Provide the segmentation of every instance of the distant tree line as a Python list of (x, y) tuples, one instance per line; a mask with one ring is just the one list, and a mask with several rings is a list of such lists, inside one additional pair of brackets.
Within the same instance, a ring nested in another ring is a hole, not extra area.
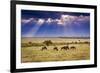
[(36, 47), (43, 46), (53, 46), (62, 45), (75, 44), (90, 44), (90, 42), (86, 41), (82, 42), (80, 41), (76, 42), (78, 41), (66, 42), (61, 42), (59, 43), (55, 42), (55, 43), (50, 40), (46, 40), (41, 43), (35, 43), (31, 42), (25, 43), (21, 43), (21, 47), (27, 47), (38, 46)]

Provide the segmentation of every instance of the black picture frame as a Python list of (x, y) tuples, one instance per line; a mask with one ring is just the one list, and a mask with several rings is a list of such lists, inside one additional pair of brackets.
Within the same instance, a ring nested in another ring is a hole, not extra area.
[[(11, 46), (10, 44), (11, 48), (11, 52), (10, 50), (11, 54), (11, 58), (10, 65), (11, 63), (10, 69), (12, 70), (9, 70), (13, 73), (14, 72), (25, 72), (34, 71), (38, 71), (53, 70), (57, 70), (61, 69), (59, 70), (64, 69), (73, 69), (86, 68), (97, 67), (97, 6), (91, 5), (86, 5), (72, 4), (68, 4), (54, 3), (39, 2), (35, 2), (31, 1), (33, 2), (29, 1), (11, 1), (11, 38), (10, 36)], [(62, 7), (67, 7), (76, 8), (80, 8), (93, 9), (94, 11), (94, 43), (95, 41), (94, 46), (94, 64), (80, 65), (67, 66), (63, 66), (51, 67), (47, 67), (33, 68), (28, 68), (20, 69), (16, 69), (16, 48), (17, 50), (16, 45), (16, 5), (19, 5), (17, 4), (22, 5), (38, 5), (47, 6)]]

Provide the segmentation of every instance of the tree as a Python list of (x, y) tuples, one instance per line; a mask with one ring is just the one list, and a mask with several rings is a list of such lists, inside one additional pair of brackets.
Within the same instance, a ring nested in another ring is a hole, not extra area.
[(47, 40), (42, 43), (48, 46), (52, 44), (53, 44), (51, 40)]

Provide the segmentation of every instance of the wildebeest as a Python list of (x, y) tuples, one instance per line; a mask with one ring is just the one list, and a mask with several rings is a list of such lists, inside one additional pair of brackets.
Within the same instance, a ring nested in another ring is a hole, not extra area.
[(43, 46), (41, 50), (44, 51), (42, 50), (47, 50), (47, 47), (45, 46)]
[(59, 48), (55, 47), (52, 49), (58, 51), (58, 49)]
[(61, 47), (61, 50), (68, 50), (69, 48), (69, 46), (65, 46)]
[(75, 46), (71, 46), (70, 49), (76, 49), (76, 47)]

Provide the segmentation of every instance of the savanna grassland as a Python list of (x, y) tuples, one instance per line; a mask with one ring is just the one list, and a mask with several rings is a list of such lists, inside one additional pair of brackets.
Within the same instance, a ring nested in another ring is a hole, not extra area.
[[(89, 38), (22, 38), (21, 47), (21, 61), (22, 63), (33, 62), (42, 62), (57, 61), (65, 61), (80, 60), (89, 60), (90, 58), (90, 42)], [(69, 48), (69, 49), (65, 49), (61, 50), (62, 46), (63, 47), (67, 45)], [(58, 50), (54, 50), (54, 47), (58, 48), (56, 49)], [(46, 48), (47, 49), (43, 49), (44, 45)], [(69, 47), (75, 47), (72, 49)]]

